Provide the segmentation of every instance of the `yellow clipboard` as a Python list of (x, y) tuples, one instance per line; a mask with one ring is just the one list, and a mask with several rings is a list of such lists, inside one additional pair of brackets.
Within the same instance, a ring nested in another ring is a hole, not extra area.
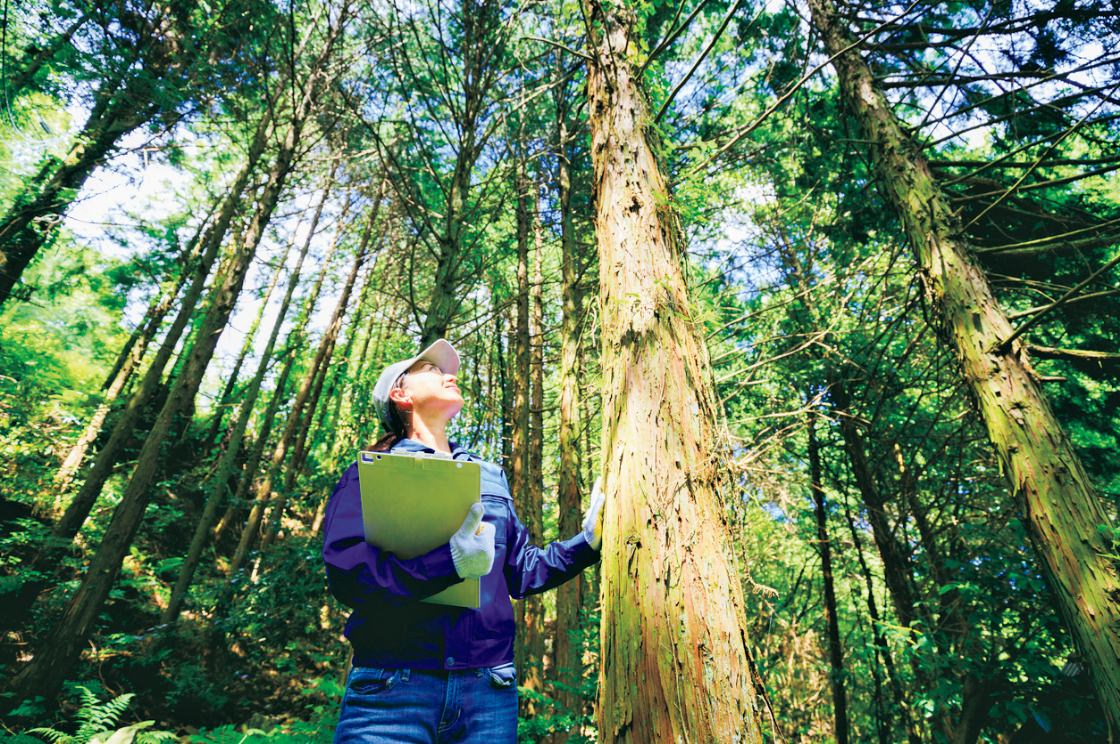
[[(365, 540), (371, 544), (405, 559), (421, 555), (445, 543), (461, 525), (471, 505), (481, 501), (481, 469), (478, 463), (419, 453), (397, 454), (378, 452), (360, 452), (357, 459)], [(478, 579), (466, 579), (423, 600), (425, 602), (478, 609), (480, 602), (480, 583)]]

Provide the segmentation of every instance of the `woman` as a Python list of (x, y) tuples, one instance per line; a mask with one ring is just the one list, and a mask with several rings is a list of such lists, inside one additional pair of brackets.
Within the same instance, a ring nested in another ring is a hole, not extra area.
[[(460, 363), (454, 348), (441, 338), (415, 357), (389, 365), (382, 373), (371, 397), (387, 433), (373, 448), (396, 453), (421, 453), (480, 463), (482, 503), (474, 507), (448, 543), (416, 558), (403, 559), (365, 543), (356, 463), (348, 468), (332, 493), (325, 518), (323, 554), (331, 593), (353, 610), (344, 630), (354, 653), (334, 742), (482, 742), (496, 744), (516, 741), (517, 695), (513, 653), (515, 629), (511, 600), (559, 586), (599, 559), (602, 498), (597, 482), (581, 533), (541, 549), (529, 543), (527, 530), (517, 518), (504, 471), (448, 440), (445, 429), (464, 403), (454, 379)], [(466, 578), (480, 578), (480, 607), (473, 610), (418, 601)]]

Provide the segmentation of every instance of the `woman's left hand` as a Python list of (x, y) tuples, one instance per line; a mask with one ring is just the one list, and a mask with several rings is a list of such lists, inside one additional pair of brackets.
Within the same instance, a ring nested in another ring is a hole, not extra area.
[(590, 503), (583, 522), (583, 534), (593, 549), (599, 550), (601, 546), (603, 514), (602, 509), (605, 502), (605, 495), (600, 487), (601, 478), (597, 478), (593, 486)]

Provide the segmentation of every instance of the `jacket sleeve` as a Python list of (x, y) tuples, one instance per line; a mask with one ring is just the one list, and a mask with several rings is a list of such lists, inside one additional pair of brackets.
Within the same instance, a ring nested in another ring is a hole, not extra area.
[(543, 548), (531, 544), (528, 530), (516, 515), (511, 501), (509, 505), (510, 517), (508, 524), (506, 563), (504, 571), (510, 596), (517, 599), (553, 588), (578, 575), (582, 570), (598, 561), (601, 554), (589, 544), (582, 531), (572, 538), (553, 542)]
[(422, 599), (461, 581), (454, 567), (448, 543), (415, 558), (403, 559), (365, 542), (356, 463), (346, 471), (334, 489), (328, 504), (323, 527), (323, 554), (330, 591), (341, 602), (355, 609), (370, 602), (397, 602)]

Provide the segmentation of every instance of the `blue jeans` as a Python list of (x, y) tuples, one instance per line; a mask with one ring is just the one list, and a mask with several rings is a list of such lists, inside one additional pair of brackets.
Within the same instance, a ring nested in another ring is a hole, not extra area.
[(517, 737), (517, 699), (516, 676), (512, 663), (496, 667), (448, 671), (401, 668), (393, 669), (355, 666), (350, 670), (334, 739), (335, 744), (448, 744), (452, 743), (515, 744)]

